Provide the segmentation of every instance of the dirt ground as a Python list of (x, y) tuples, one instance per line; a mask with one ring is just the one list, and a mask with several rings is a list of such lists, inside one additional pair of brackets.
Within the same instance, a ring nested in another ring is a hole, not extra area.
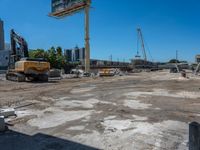
[(0, 134), (0, 147), (4, 150), (46, 150), (87, 149), (128, 150), (173, 150), (175, 149), (184, 150), (188, 149), (188, 124), (193, 121), (200, 121), (200, 78), (190, 75), (189, 79), (182, 78), (179, 74), (170, 74), (169, 71), (160, 71), (162, 72), (137, 73), (126, 76), (117, 77), (99, 78), (65, 79), (58, 81), (51, 81), (48, 83), (18, 83), (7, 81), (2, 77), (0, 83), (0, 107), (12, 107), (16, 108), (17, 117), (12, 117), (5, 120), (10, 124), (8, 131)]

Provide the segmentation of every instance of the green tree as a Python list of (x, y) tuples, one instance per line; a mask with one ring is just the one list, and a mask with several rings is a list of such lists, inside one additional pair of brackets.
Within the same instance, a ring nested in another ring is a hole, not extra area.
[(51, 47), (48, 51), (48, 60), (50, 63), (52, 68), (56, 68), (56, 51), (54, 47)]
[(29, 57), (32, 58), (47, 58), (46, 53), (44, 49), (38, 49), (34, 50), (30, 50), (29, 53)]
[(62, 56), (62, 49), (59, 45), (56, 49), (57, 55), (58, 56)]
[(50, 64), (52, 69), (53, 68), (61, 69), (63, 68), (68, 64), (67, 61), (66, 57), (63, 54), (62, 49), (59, 45), (55, 50), (55, 47), (52, 46), (48, 51), (46, 51), (43, 49), (29, 50), (29, 54), (30, 58), (42, 58), (46, 59)]
[(60, 68), (64, 68), (67, 63), (67, 61), (65, 60), (67, 60), (63, 54), (62, 49), (59, 45), (56, 49), (57, 53), (56, 59), (57, 61), (57, 68), (62, 69)]

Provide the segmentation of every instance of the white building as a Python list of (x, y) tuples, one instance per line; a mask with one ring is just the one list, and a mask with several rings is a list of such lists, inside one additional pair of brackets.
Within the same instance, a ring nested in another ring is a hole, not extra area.
[(85, 57), (85, 48), (80, 48), (77, 46), (73, 49), (66, 49), (65, 51), (65, 55), (67, 58), (69, 62), (80, 62), (84, 61)]
[(3, 22), (0, 18), (0, 70), (7, 70), (7, 69), (9, 62), (10, 50), (11, 48), (10, 49), (10, 44), (5, 43), (7, 44), (5, 44), (4, 35), (4, 27)]

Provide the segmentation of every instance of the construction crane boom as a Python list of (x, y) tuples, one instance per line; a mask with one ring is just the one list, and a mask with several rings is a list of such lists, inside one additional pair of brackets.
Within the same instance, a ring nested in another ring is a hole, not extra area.
[(145, 48), (143, 35), (141, 29), (139, 28), (137, 28), (138, 40), (140, 40), (141, 44), (142, 51), (143, 55), (145, 61), (147, 61), (147, 57)]

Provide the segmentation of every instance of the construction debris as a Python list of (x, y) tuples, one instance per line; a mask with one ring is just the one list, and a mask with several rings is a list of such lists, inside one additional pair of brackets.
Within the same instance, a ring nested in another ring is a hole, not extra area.
[(71, 74), (73, 78), (79, 78), (87, 76), (91, 76), (90, 75), (85, 73), (82, 69), (72, 69), (70, 73)]
[(123, 72), (118, 69), (110, 68), (112, 69), (108, 68), (110, 69), (103, 69), (99, 70), (99, 76), (101, 77), (108, 76), (112, 77), (110, 76), (122, 76), (125, 74)]
[(49, 72), (49, 77), (52, 78), (56, 78), (61, 77), (61, 70), (57, 69), (51, 69)]
[(184, 71), (181, 71), (181, 76), (185, 78), (187, 77), (186, 71), (182, 70)]
[(4, 118), (6, 118), (10, 116), (15, 116), (15, 109), (11, 108), (6, 108), (8, 109), (0, 109), (0, 116), (4, 116)]

